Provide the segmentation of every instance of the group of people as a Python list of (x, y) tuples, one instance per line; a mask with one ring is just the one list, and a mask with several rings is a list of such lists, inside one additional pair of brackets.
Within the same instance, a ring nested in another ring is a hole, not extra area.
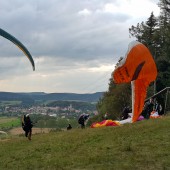
[(155, 100), (152, 98), (150, 98), (148, 102), (145, 103), (144, 108), (142, 112), (142, 116), (147, 119), (149, 119), (151, 114), (153, 111), (157, 113), (158, 115), (162, 115), (163, 113), (163, 109), (161, 103), (160, 105), (156, 99)]
[[(151, 97), (149, 101), (145, 103), (144, 108), (141, 114), (145, 119), (149, 119), (152, 111), (157, 112), (159, 115), (162, 114), (162, 110), (163, 110), (161, 105), (156, 101), (158, 100), (153, 100)], [(33, 123), (32, 122), (30, 118), (29, 114), (25, 115), (24, 115), (22, 119), (22, 127), (25, 132), (25, 136), (28, 137), (28, 140), (31, 140), (32, 132)], [(84, 129), (85, 127), (86, 121), (88, 120), (89, 116), (89, 114), (81, 114), (78, 119), (78, 122), (81, 128)], [(128, 114), (132, 112), (131, 108), (127, 106), (128, 107), (125, 107), (122, 113), (121, 119), (124, 120), (129, 118), (131, 116)], [(72, 127), (70, 123), (69, 123), (67, 127), (67, 131), (68, 130), (72, 129)], [(104, 116), (104, 119), (107, 120), (108, 118), (108, 114), (107, 112)]]
[[(160, 105), (156, 99), (155, 100), (152, 98), (150, 98), (149, 101), (147, 101), (144, 105), (143, 112), (142, 110), (141, 116), (146, 119), (149, 119), (152, 113), (153, 112), (158, 114), (159, 115), (163, 114), (163, 109), (161, 105), (161, 103)], [(132, 111), (129, 106), (127, 106), (123, 109), (122, 113), (121, 120), (124, 120), (129, 118), (130, 116), (129, 112), (130, 114)]]
[[(85, 124), (89, 117), (89, 114), (81, 114), (78, 119), (78, 122), (81, 128), (84, 129), (85, 128)], [(67, 127), (67, 131), (68, 130), (72, 129), (72, 127), (70, 123), (69, 123)]]
[[(25, 133), (25, 137), (27, 137), (29, 141), (30, 139), (31, 141), (32, 131), (33, 123), (30, 118), (29, 114), (27, 114), (23, 116), (22, 119), (22, 127)], [(78, 119), (78, 122), (83, 130), (85, 127), (85, 123), (88, 119), (89, 118), (89, 114), (84, 114), (80, 115)], [(67, 127), (67, 130), (71, 130), (72, 128), (71, 124), (69, 123)]]

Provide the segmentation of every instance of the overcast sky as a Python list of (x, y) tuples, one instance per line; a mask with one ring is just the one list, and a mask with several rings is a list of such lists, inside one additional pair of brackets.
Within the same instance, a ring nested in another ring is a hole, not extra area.
[(155, 16), (158, 16), (160, 12), (157, 4), (159, 0), (0, 0), (0, 27), (14, 36), (25, 45), (33, 57), (35, 64), (35, 71), (33, 71), (30, 63), (20, 49), (6, 39), (0, 36), (0, 60), (1, 64), (0, 71), (0, 91), (19, 92), (44, 92), (49, 93), (62, 92), (85, 93), (91, 93), (108, 90), (109, 79), (116, 63), (120, 57), (125, 55), (128, 45), (133, 39), (129, 37), (128, 29), (132, 26), (147, 20), (153, 10)]

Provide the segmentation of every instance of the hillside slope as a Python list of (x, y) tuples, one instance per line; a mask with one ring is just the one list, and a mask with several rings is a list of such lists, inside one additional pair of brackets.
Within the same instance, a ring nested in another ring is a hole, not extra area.
[(48, 134), (41, 134), (33, 135), (32, 141), (28, 141), (25, 137), (12, 137), (8, 140), (0, 141), (0, 169), (39, 169), (50, 170), (57, 169), (70, 170), (74, 169), (79, 170), (90, 170), (94, 169), (105, 170), (131, 170), (135, 169), (146, 170), (154, 170), (170, 169), (170, 163), (170, 117), (164, 117), (164, 118), (152, 120), (147, 120), (131, 124), (127, 124), (120, 127), (106, 127), (93, 129), (87, 128), (83, 130), (78, 128), (68, 131), (56, 132), (52, 132)]

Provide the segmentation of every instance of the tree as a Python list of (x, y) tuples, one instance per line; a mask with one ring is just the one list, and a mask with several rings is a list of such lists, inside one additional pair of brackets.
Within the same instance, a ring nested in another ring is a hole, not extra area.
[(159, 6), (165, 13), (165, 11), (170, 14), (170, 0), (160, 0)]
[(159, 47), (158, 46), (155, 34), (157, 32), (158, 26), (157, 28), (158, 24), (158, 19), (154, 16), (153, 11), (150, 16), (146, 22), (144, 23), (143, 21), (140, 25), (139, 22), (136, 27), (132, 25), (129, 29), (130, 36), (135, 37), (136, 37), (137, 40), (147, 46), (150, 50), (153, 56), (155, 51), (155, 49), (154, 51), (155, 47)]
[(43, 132), (43, 128), (45, 128), (45, 121), (43, 120), (39, 120), (37, 124), (37, 127), (38, 125), (41, 129), (41, 134)]
[(158, 70), (159, 72), (158, 79), (157, 81), (159, 85), (157, 89), (157, 90), (161, 90), (166, 87), (169, 86), (170, 86), (170, 68), (169, 70), (170, 64), (170, 0), (160, 0), (159, 6), (161, 9), (161, 13), (159, 17), (159, 27), (160, 31), (159, 34), (161, 41), (161, 45), (160, 56), (157, 61)]
[(131, 104), (131, 85), (129, 84), (120, 84), (118, 85), (114, 84), (113, 79), (114, 78), (110, 78), (109, 87), (107, 93), (106, 91), (102, 99), (101, 98), (97, 105), (98, 112), (101, 114), (97, 117), (100, 117), (100, 120), (103, 119), (104, 114), (107, 112), (109, 118), (115, 120), (119, 119), (122, 113), (124, 107), (126, 106), (130, 106)]
[(69, 122), (68, 121), (67, 119), (63, 118), (58, 118), (57, 121), (57, 127), (60, 128), (66, 128), (67, 127)]
[[(167, 11), (163, 10), (162, 11), (161, 15), (157, 18), (151, 13), (150, 17), (148, 19), (145, 23), (143, 21), (140, 25), (139, 22), (136, 27), (132, 26), (129, 30), (130, 35), (134, 37), (140, 42), (147, 46), (151, 52), (155, 60), (158, 70), (158, 75), (155, 85), (156, 83), (156, 91), (159, 91), (166, 87), (170, 85), (168, 79), (169, 81), (170, 77), (169, 72), (166, 72), (169, 70), (168, 67), (170, 63), (169, 61), (170, 59), (170, 26)], [(163, 6), (163, 0), (162, 1), (162, 9), (166, 5), (164, 4)], [(161, 64), (164, 63), (164, 65)]]
[(56, 128), (57, 124), (55, 119), (48, 119), (46, 122), (46, 127), (51, 128)]

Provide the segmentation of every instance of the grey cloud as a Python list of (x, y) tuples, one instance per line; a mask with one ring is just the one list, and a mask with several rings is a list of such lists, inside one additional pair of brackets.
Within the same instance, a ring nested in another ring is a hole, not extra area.
[[(14, 4), (13, 11), (11, 8), (11, 12), (6, 11), (8, 15), (3, 15), (4, 19), (5, 27), (8, 30), (25, 44), (35, 57), (43, 55), (54, 56), (62, 56), (66, 58), (70, 56), (74, 58), (80, 58), (85, 57), (93, 59), (93, 57), (105, 54), (106, 55), (112, 55), (111, 53), (114, 45), (115, 39), (114, 35), (117, 35), (118, 26), (114, 26), (122, 20), (122, 23), (129, 18), (126, 16), (115, 16), (112, 14), (103, 14), (99, 13), (89, 17), (90, 18), (84, 18), (77, 15), (79, 10), (87, 7), (100, 8), (102, 4), (111, 1), (100, 1), (100, 4), (95, 1), (87, 1), (69, 1), (54, 1), (50, 1), (26, 1), (18, 1)], [(93, 3), (97, 3), (94, 5)]]
[[(59, 73), (56, 85), (60, 82), (63, 86), (65, 79), (64, 73), (67, 73), (69, 70), (74, 72), (74, 74), (70, 74), (71, 79), (66, 82), (71, 85), (75, 75), (81, 77), (81, 70), (84, 69), (82, 74), (85, 74), (85, 70), (89, 68), (96, 68), (102, 65), (111, 65), (117, 62), (120, 56), (124, 56), (126, 52), (128, 44), (131, 40), (129, 38), (128, 28), (133, 24), (139, 22), (127, 14), (124, 14), (122, 10), (116, 13), (103, 12), (103, 6), (107, 3), (113, 3), (119, 5), (120, 1), (118, 0), (59, 0), (14, 0), (0, 0), (0, 15), (1, 25), (0, 27), (10, 33), (23, 43), (31, 53), (34, 59), (36, 68), (36, 72), (32, 73), (32, 69), (28, 59), (24, 56), (23, 52), (10, 42), (2, 37), (0, 37), (0, 55), (1, 63), (0, 74), (1, 80), (13, 77), (31, 77), (32, 74), (35, 76), (34, 82), (39, 80), (39, 75), (49, 75), (55, 73)], [(79, 15), (82, 10), (86, 9), (90, 11), (89, 15)], [(93, 77), (89, 77), (89, 83), (99, 73), (94, 73)], [(46, 79), (47, 83), (54, 80)], [(86, 78), (92, 74), (88, 73), (85, 77)], [(84, 84), (88, 79), (83, 79)], [(37, 88), (39, 87), (37, 82)]]
[(7, 57), (1, 57), (0, 64), (1, 62), (0, 67), (0, 80), (5, 79), (7, 79), (12, 76), (15, 75), (19, 76), (24, 74), (25, 75), (26, 75), (31, 72), (32, 72), (32, 67), (28, 59), (26, 58), (28, 57), (22, 56), (18, 56), (20, 57), (15, 57), (11, 58)]

